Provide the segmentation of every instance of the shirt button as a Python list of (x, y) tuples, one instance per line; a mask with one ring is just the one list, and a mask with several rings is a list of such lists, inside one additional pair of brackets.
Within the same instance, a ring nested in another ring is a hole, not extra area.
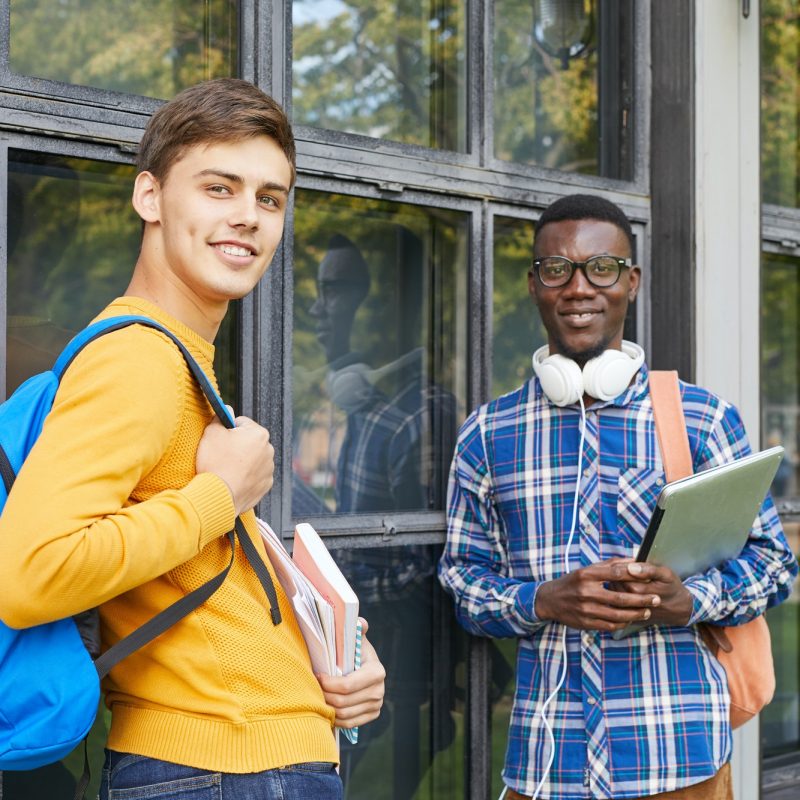
[(596, 700), (594, 697), (589, 697), (587, 701), (589, 705), (593, 706), (594, 705), (595, 705), (597, 701)]
[(594, 640), (594, 634), (587, 631), (583, 633), (583, 639), (584, 645), (589, 646), (593, 644)]

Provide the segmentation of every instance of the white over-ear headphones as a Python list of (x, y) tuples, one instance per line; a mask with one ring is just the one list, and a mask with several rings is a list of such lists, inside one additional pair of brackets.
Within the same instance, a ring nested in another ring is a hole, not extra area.
[(625, 390), (644, 361), (644, 350), (635, 343), (623, 340), (620, 350), (610, 349), (595, 358), (588, 360), (582, 370), (575, 361), (558, 354), (549, 355), (549, 346), (545, 345), (535, 352), (532, 359), (534, 371), (540, 381), (543, 391), (554, 404), (562, 407), (577, 402), (585, 393), (599, 400), (606, 401), (612, 400)]

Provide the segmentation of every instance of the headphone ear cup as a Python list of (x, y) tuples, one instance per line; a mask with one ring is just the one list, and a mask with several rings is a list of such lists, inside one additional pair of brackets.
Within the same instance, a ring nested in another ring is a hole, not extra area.
[(539, 379), (543, 390), (547, 397), (556, 405), (562, 407), (577, 402), (583, 394), (583, 380), (580, 367), (573, 361), (558, 354), (541, 358), (542, 350), (547, 352), (548, 348), (546, 346), (535, 353), (533, 359), (533, 368)]
[(613, 400), (627, 388), (633, 376), (641, 364), (636, 361), (631, 355), (620, 350), (613, 349), (604, 351), (599, 357), (588, 360), (583, 369), (583, 381), (586, 391), (590, 396), (603, 401)]

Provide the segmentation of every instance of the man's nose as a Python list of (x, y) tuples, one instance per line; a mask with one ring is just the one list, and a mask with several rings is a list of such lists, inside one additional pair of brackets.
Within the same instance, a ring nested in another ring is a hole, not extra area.
[(590, 283), (586, 276), (584, 268), (579, 267), (574, 269), (573, 273), (569, 281), (564, 288), (564, 292), (575, 295), (592, 295), (596, 293), (597, 287)]
[(318, 319), (324, 316), (325, 311), (324, 306), (321, 295), (318, 295), (313, 303), (309, 309), (309, 314), (313, 317)]
[(257, 229), (259, 225), (258, 203), (255, 198), (249, 198), (242, 195), (236, 203), (229, 218), (229, 224), (235, 228), (245, 228), (251, 230)]

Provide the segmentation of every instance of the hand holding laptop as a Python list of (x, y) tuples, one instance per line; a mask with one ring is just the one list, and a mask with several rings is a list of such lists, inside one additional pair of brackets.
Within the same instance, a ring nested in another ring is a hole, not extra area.
[(535, 602), (535, 613), (540, 620), (554, 620), (575, 629), (615, 631), (629, 624), (645, 620), (668, 624), (679, 624), (688, 619), (691, 608), (691, 600), (681, 582), (668, 568), (645, 564), (638, 564), (632, 560), (615, 558), (578, 569), (540, 585)]

